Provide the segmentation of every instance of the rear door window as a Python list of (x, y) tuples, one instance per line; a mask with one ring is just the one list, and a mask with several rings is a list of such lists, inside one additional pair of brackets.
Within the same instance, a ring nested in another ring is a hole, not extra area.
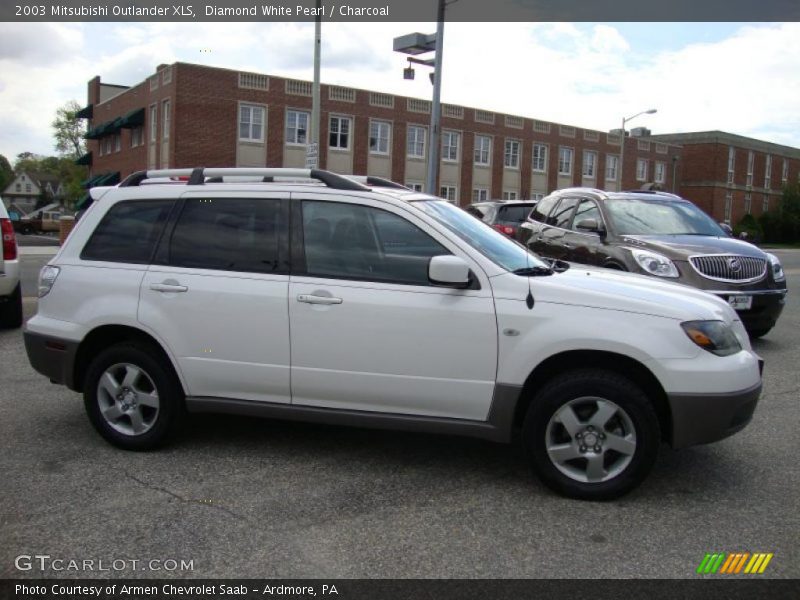
[(530, 218), (541, 223), (546, 223), (549, 214), (554, 205), (558, 201), (558, 197), (546, 197), (536, 204), (530, 215)]
[(279, 270), (279, 232), (281, 225), (280, 199), (191, 198), (186, 200), (169, 242), (169, 264), (180, 267), (263, 273), (273, 273)]
[(502, 206), (499, 208), (499, 212), (497, 220), (499, 221), (511, 223), (520, 223), (526, 220), (528, 216), (531, 213), (532, 205), (523, 204), (518, 205), (512, 205)]
[(596, 202), (590, 199), (581, 199), (580, 202), (575, 211), (571, 229), (578, 231), (583, 231), (577, 228), (577, 224), (582, 221), (589, 219), (593, 219), (600, 225), (602, 225), (603, 220)]
[(163, 229), (173, 205), (174, 200), (138, 200), (120, 202), (112, 207), (101, 220), (81, 253), (81, 259), (85, 260), (148, 264), (151, 260), (155, 246)]
[(567, 198), (562, 198), (560, 202), (548, 219), (548, 223), (556, 227), (567, 229), (569, 226), (575, 206), (578, 204), (579, 200), (576, 198), (565, 197)]

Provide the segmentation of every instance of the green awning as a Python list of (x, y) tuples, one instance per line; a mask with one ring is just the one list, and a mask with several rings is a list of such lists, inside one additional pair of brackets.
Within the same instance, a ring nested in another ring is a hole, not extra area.
[(138, 108), (140, 109), (135, 109), (129, 112), (121, 118), (121, 128), (133, 128), (144, 125), (145, 119), (145, 108)]
[(94, 105), (90, 104), (78, 111), (75, 115), (76, 118), (82, 118), (89, 119), (93, 118), (93, 106)]
[(82, 210), (90, 205), (92, 202), (91, 196), (87, 193), (78, 200), (75, 206), (75, 210)]
[(99, 179), (105, 175), (94, 175), (88, 179), (81, 182), (82, 187), (87, 189), (96, 186)]
[(75, 162), (76, 165), (80, 165), (91, 166), (92, 164), (92, 152), (87, 152), (87, 153), (78, 158)]
[(83, 137), (87, 139), (98, 139), (107, 135), (118, 132), (122, 127), (123, 117), (119, 117), (113, 120), (105, 122), (89, 130)]

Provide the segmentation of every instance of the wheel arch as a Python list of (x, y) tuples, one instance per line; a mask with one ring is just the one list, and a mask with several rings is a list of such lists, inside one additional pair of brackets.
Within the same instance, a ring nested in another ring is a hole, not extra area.
[(628, 378), (641, 388), (651, 402), (657, 414), (663, 440), (670, 440), (672, 435), (672, 420), (666, 393), (655, 375), (643, 364), (637, 360), (625, 355), (613, 352), (596, 350), (571, 350), (552, 355), (537, 365), (527, 377), (520, 394), (514, 413), (513, 428), (516, 433), (521, 429), (525, 416), (536, 394), (544, 385), (555, 377), (570, 371), (589, 368), (609, 370)]
[(76, 352), (72, 381), (69, 387), (75, 391), (82, 392), (87, 372), (93, 358), (104, 349), (116, 344), (128, 341), (138, 341), (152, 346), (161, 354), (160, 358), (171, 367), (185, 394), (186, 388), (179, 370), (172, 358), (163, 345), (152, 335), (140, 329), (125, 325), (102, 325), (89, 332), (80, 343)]

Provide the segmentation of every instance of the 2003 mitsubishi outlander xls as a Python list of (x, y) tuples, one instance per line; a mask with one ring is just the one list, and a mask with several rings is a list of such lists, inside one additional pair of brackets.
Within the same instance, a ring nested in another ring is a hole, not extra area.
[(677, 448), (719, 440), (741, 429), (751, 420), (761, 389), (761, 364), (736, 313), (725, 301), (701, 291), (632, 274), (576, 267), (560, 272), (513, 241), (446, 201), (368, 178), (363, 182), (324, 171), (283, 169), (190, 169), (135, 173), (116, 187), (92, 189), (93, 204), (40, 276), (38, 313), (26, 324), (25, 341), (31, 365), (53, 381), (83, 393), (89, 420), (104, 438), (123, 449), (146, 450), (163, 443), (177, 429), (185, 412), (220, 412), (332, 423), (466, 435), (507, 443), (519, 434), (536, 472), (546, 484), (565, 495), (591, 499), (613, 498), (630, 490), (650, 472), (662, 439)]

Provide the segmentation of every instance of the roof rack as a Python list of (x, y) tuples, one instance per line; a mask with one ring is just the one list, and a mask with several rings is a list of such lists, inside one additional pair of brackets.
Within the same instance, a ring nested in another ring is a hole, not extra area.
[(260, 177), (263, 182), (274, 181), (275, 178), (302, 179), (314, 179), (333, 189), (355, 191), (368, 191), (370, 188), (350, 178), (324, 170), (316, 169), (270, 168), (199, 168), (150, 170), (134, 172), (118, 185), (122, 187), (137, 187), (145, 180), (155, 178), (188, 178), (186, 185), (203, 185), (208, 182), (220, 182), (226, 177)]
[(413, 191), (408, 187), (401, 184), (385, 178), (374, 176), (348, 176), (348, 178), (371, 187), (380, 187), (398, 189)]
[(640, 194), (657, 195), (661, 196), (674, 198), (679, 199), (683, 199), (682, 197), (676, 194), (668, 192), (661, 190), (639, 189), (634, 189), (632, 190), (624, 190), (619, 193), (633, 193)]

